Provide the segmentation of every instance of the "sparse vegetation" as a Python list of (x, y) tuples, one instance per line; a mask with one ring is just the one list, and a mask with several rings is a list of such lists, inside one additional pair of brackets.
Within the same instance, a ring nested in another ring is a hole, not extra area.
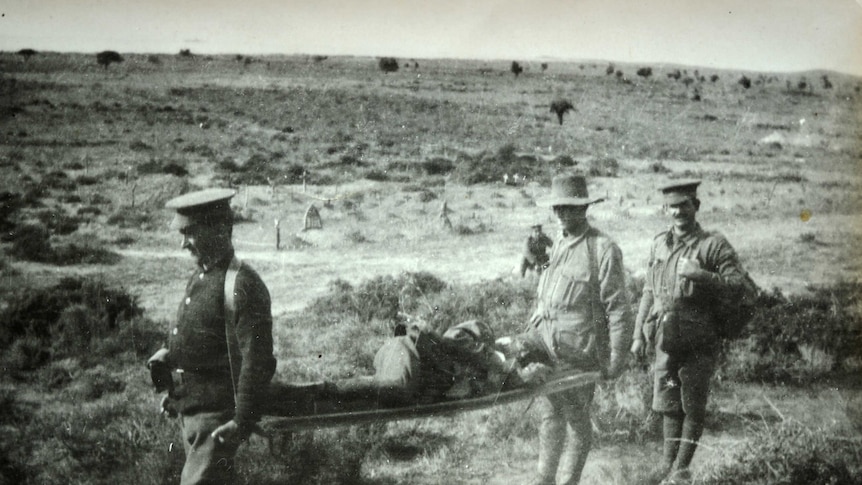
[(113, 63), (119, 63), (123, 62), (123, 58), (118, 52), (114, 51), (102, 51), (97, 54), (96, 57), (97, 64), (102, 65), (106, 71), (108, 66)]
[(399, 64), (396, 58), (392, 57), (381, 57), (378, 61), (378, 65), (379, 69), (385, 73), (396, 72), (399, 68)]
[(25, 59), (25, 61), (29, 61), (30, 58), (36, 55), (37, 55), (37, 51), (33, 49), (29, 48), (25, 48), (18, 51), (17, 50), (17, 54)]
[(516, 61), (512, 61), (510, 68), (510, 70), (514, 75), (517, 78), (523, 71), (523, 67)]
[(564, 124), (563, 123), (563, 118), (566, 113), (575, 109), (569, 100), (565, 99), (557, 99), (552, 101), (550, 105), (550, 111), (556, 114), (560, 125)]
[[(0, 333), (7, 343), (0, 350), (0, 483), (176, 483), (182, 451), (166, 452), (166, 443), (178, 439), (173, 421), (160, 418), (141, 363), (161, 342), (194, 259), (181, 250), (164, 201), (203, 186), (232, 186), (236, 245), (271, 288), (280, 380), (308, 382), (372, 372), (374, 351), (405, 318), (422, 318), (440, 327), (465, 318), (486, 318), (498, 335), (521, 332), (532, 309), (536, 279), (512, 277), (510, 271), (533, 222), (556, 232), (549, 210), (536, 207), (555, 174), (575, 167), (589, 173), (590, 194), (609, 199), (589, 211), (593, 221), (621, 244), (627, 269), (637, 276), (646, 263), (646, 243), (667, 225), (658, 188), (669, 179), (700, 178), (703, 228), (725, 233), (754, 277), (776, 300), (740, 338), (727, 343), (714, 386), (705, 439), (694, 468), (696, 483), (813, 483), (853, 479), (861, 470), (851, 404), (859, 395), (859, 249), (862, 233), (855, 221), (862, 207), (857, 148), (862, 130), (857, 112), (860, 78), (837, 72), (811, 71), (800, 91), (801, 73), (750, 73), (750, 90), (738, 83), (740, 71), (655, 65), (648, 82), (633, 77), (640, 65), (554, 61), (553, 74), (509, 78), (511, 61), (424, 60), (421, 78), (416, 61), (398, 61), (411, 75), (376, 76), (378, 58), (334, 56), (318, 61), (312, 56), (158, 55), (129, 55), (118, 76), (94, 76), (93, 54), (43, 53), (27, 61), (14, 51), (0, 54), (4, 145), (0, 146)], [(239, 473), (243, 483), (521, 483), (535, 466), (536, 417), (525, 401), (445, 418), (404, 421), (377, 427), (291, 434), (269, 419), (262, 426), (274, 436), (274, 457), (264, 440), (254, 437), (242, 448)], [(649, 374), (634, 363), (619, 381), (598, 386), (593, 410), (596, 441), (584, 482), (618, 484), (637, 482), (643, 470), (659, 460), (657, 432), (649, 405)], [(550, 100), (578, 102), (578, 123), (563, 127), (548, 125)], [(101, 308), (130, 295), (144, 312), (111, 324)], [(103, 290), (68, 290), (88, 298), (66, 298), (63, 277), (103, 283)], [(302, 232), (304, 213), (313, 204), (321, 211), (323, 229)], [(275, 251), (274, 220), (281, 223), (281, 250)], [(644, 283), (634, 276), (629, 286), (635, 294)], [(446, 200), (451, 226), (439, 217)]]

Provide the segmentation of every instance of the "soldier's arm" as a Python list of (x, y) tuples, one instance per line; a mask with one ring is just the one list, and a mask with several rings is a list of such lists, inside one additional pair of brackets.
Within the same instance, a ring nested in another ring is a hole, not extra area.
[(625, 283), (625, 276), (622, 252), (616, 244), (610, 243), (602, 251), (599, 268), (600, 296), (608, 318), (609, 334), (609, 341), (611, 353), (611, 368), (619, 371), (624, 362), (631, 343), (633, 328), (628, 295)]
[(705, 285), (713, 291), (732, 292), (741, 287), (744, 277), (744, 273), (739, 262), (737, 253), (728, 241), (721, 234), (715, 234), (710, 239), (705, 249), (704, 267), (696, 279), (701, 284)]
[(643, 326), (653, 306), (654, 300), (654, 295), (652, 285), (651, 270), (654, 259), (655, 247), (653, 243), (650, 249), (650, 253), (645, 274), (645, 278), (637, 314), (635, 320), (635, 326), (633, 334), (633, 340), (644, 340)]
[(269, 293), (264, 283), (254, 272), (240, 271), (237, 277), (236, 291), (237, 297), (236, 303), (237, 319), (235, 330), (242, 362), (239, 369), (235, 420), (241, 425), (254, 423), (260, 418), (258, 407), (263, 399), (264, 393), (274, 373), (276, 363), (273, 352), (271, 302)]

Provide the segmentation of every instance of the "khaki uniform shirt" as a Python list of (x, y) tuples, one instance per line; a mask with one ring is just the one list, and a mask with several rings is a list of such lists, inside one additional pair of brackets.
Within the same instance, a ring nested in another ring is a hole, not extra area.
[[(622, 254), (618, 246), (607, 235), (589, 226), (584, 234), (576, 237), (564, 236), (554, 243), (548, 268), (542, 273), (537, 290), (537, 307), (532, 319), (552, 357), (587, 369), (596, 369), (606, 364), (610, 356), (608, 351), (621, 355), (628, 351), (631, 340), (632, 323), (630, 305), (626, 289)], [(591, 267), (588, 238), (592, 240), (595, 254), (595, 275), (591, 275)]]
[[(677, 237), (671, 229), (656, 235), (652, 244), (644, 289), (644, 293), (652, 293), (654, 303), (649, 320), (656, 321), (664, 312), (675, 311), (686, 320), (705, 323), (715, 330), (715, 305), (720, 304), (722, 292), (732, 291), (740, 286), (744, 277), (735, 250), (721, 234), (704, 231), (699, 224), (690, 233)], [(676, 273), (681, 257), (697, 261), (702, 269), (711, 273), (710, 279), (703, 281), (679, 278)], [(653, 328), (645, 331), (653, 332)]]

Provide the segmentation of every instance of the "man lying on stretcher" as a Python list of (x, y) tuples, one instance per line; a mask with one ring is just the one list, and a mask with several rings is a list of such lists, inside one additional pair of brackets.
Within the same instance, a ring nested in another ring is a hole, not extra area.
[(540, 382), (550, 373), (551, 368), (541, 363), (530, 363), (523, 368), (519, 362), (518, 350), (512, 351), (507, 339), (501, 339), (496, 345), (493, 332), (488, 325), (477, 320), (469, 320), (450, 327), (441, 335), (421, 323), (409, 324), (405, 335), (396, 336), (386, 341), (374, 356), (374, 376), (364, 376), (327, 383), (317, 398), (344, 403), (351, 401), (373, 401), (384, 406), (393, 406), (430, 403), (448, 399), (460, 399), (479, 396)]

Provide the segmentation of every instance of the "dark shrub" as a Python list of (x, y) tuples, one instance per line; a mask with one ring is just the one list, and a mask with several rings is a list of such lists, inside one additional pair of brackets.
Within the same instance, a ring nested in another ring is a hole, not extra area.
[(480, 183), (496, 182), (503, 179), (504, 174), (525, 176), (532, 180), (540, 181), (551, 178), (546, 165), (538, 163), (535, 156), (518, 156), (515, 144), (507, 143), (498, 148), (497, 152), (493, 156), (483, 155), (474, 157), (466, 155), (460, 157), (452, 174), (453, 180), (466, 185)]
[(137, 173), (141, 175), (152, 174), (157, 174), (162, 173), (162, 166), (159, 162), (154, 159), (151, 159), (139, 165), (136, 168)]
[(589, 175), (593, 176), (616, 177), (619, 172), (619, 162), (614, 158), (606, 157), (591, 160), (589, 166)]
[[(81, 338), (95, 339), (99, 336), (113, 335), (123, 323), (142, 314), (143, 309), (138, 306), (137, 299), (120, 288), (109, 287), (103, 280), (79, 278), (63, 278), (53, 286), (42, 288), (19, 287), (4, 295), (5, 305), (0, 312), (0, 321), (6, 322), (0, 329), (0, 348), (6, 348), (14, 342), (24, 337), (36, 339), (42, 349), (51, 349), (55, 341), (78, 343)], [(58, 348), (53, 349), (62, 355), (73, 350)], [(88, 327), (82, 331), (81, 326)]]
[(390, 276), (380, 276), (363, 282), (356, 288), (344, 280), (331, 281), (329, 294), (314, 301), (306, 309), (306, 315), (348, 315), (356, 316), (361, 321), (369, 321), (374, 318), (386, 321), (397, 322), (400, 318), (399, 313), (413, 313), (425, 296), (438, 292), (446, 287), (446, 283), (429, 273), (414, 273), (406, 272), (396, 277)]
[(186, 176), (189, 174), (186, 168), (174, 163), (168, 163), (161, 169), (164, 173), (180, 177)]
[(102, 51), (96, 55), (97, 64), (101, 65), (106, 69), (110, 64), (123, 62), (123, 57), (118, 53), (114, 51)]
[(52, 248), (49, 241), (50, 235), (48, 229), (42, 224), (24, 224), (16, 227), (11, 246), (7, 252), (11, 256), (23, 260), (41, 262), (49, 260), (52, 253)]
[(647, 78), (651, 76), (652, 74), (652, 68), (650, 67), (645, 67), (637, 69), (636, 74), (641, 77)]
[(25, 60), (29, 60), (29, 59), (37, 54), (37, 51), (33, 49), (29, 48), (25, 48), (18, 51), (17, 50), (17, 54), (23, 57), (24, 57)]
[(523, 68), (517, 61), (513, 61), (510, 67), (510, 71), (513, 73), (516, 78), (523, 72)]
[(50, 257), (50, 263), (60, 266), (73, 265), (84, 265), (95, 264), (112, 265), (118, 263), (121, 259), (120, 255), (101, 246), (96, 242), (88, 241), (78, 243), (73, 242), (57, 244), (54, 248)]
[(447, 175), (455, 169), (455, 162), (447, 158), (439, 157), (435, 157), (424, 161), (420, 165), (427, 175)]
[(388, 173), (383, 170), (371, 169), (364, 174), (364, 178), (375, 181), (388, 181), (390, 178)]
[(24, 203), (22, 195), (18, 193), (8, 192), (0, 192), (0, 232), (2, 230), (4, 241), (7, 233), (15, 226), (15, 220), (17, 219), (19, 210), (24, 206)]
[(423, 189), (418, 192), (418, 197), (419, 201), (424, 203), (429, 202), (438, 198), (437, 194), (431, 190)]
[(381, 57), (378, 61), (378, 66), (380, 70), (386, 73), (399, 71), (399, 64), (396, 58), (392, 57)]
[(56, 207), (51, 209), (40, 210), (34, 214), (38, 220), (47, 227), (50, 233), (54, 234), (63, 235), (70, 234), (76, 231), (81, 223), (80, 219), (66, 215), (62, 209)]
[(85, 206), (81, 207), (77, 210), (77, 215), (83, 217), (87, 217), (98, 216), (103, 212), (97, 207), (91, 206)]
[(89, 186), (99, 183), (99, 181), (97, 177), (85, 175), (81, 175), (74, 180), (79, 185)]
[(237, 172), (241, 170), (241, 167), (231, 158), (226, 158), (218, 163), (218, 168), (223, 171), (232, 172)]
[(158, 218), (158, 214), (155, 214), (148, 210), (137, 207), (123, 207), (118, 209), (107, 217), (106, 222), (109, 225), (113, 225), (125, 229), (147, 229), (153, 226)]
[(131, 142), (129, 148), (133, 151), (149, 151), (153, 149), (151, 146), (140, 140), (136, 140)]
[(126, 386), (122, 380), (118, 379), (100, 368), (98, 368), (88, 372), (85, 372), (74, 381), (71, 384), (64, 392), (72, 399), (76, 401), (92, 401), (101, 398), (104, 394), (122, 392)]
[(75, 188), (75, 183), (70, 179), (66, 173), (60, 170), (54, 170), (44, 175), (41, 181), (41, 185), (50, 189), (63, 190), (70, 190)]
[[(735, 358), (728, 358), (721, 368), (722, 376), (743, 381), (791, 383), (805, 384), (822, 378), (831, 372), (849, 365), (857, 365), (862, 359), (862, 307), (859, 302), (862, 295), (862, 283), (853, 282), (815, 288), (809, 295), (794, 295), (786, 299), (777, 289), (763, 296), (754, 317), (744, 329), (740, 339), (727, 343), (725, 351)], [(821, 353), (830, 365), (818, 367), (817, 363), (807, 363), (801, 357), (812, 349)]]

